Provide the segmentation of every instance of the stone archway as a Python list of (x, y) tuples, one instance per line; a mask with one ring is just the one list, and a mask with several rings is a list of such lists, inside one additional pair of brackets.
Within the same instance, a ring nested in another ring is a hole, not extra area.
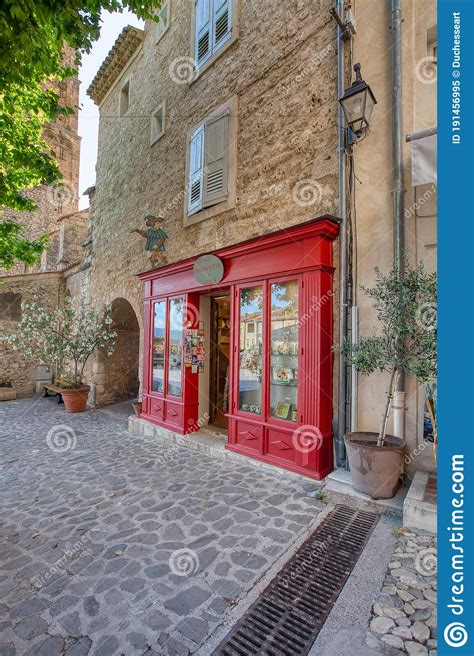
[(117, 333), (114, 353), (108, 357), (100, 352), (94, 365), (95, 401), (98, 406), (115, 402), (135, 399), (139, 391), (139, 347), (140, 331), (138, 319), (130, 303), (125, 298), (118, 298), (113, 301), (111, 314), (113, 322), (112, 327)]

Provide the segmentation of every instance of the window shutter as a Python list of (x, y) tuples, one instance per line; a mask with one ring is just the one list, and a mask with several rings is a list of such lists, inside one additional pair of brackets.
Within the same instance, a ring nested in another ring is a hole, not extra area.
[(204, 62), (210, 54), (212, 49), (211, 36), (211, 0), (196, 0), (195, 9), (195, 58), (197, 65), (199, 65)]
[(212, 118), (207, 121), (205, 125), (204, 153), (203, 200), (203, 207), (207, 207), (227, 199), (228, 191), (228, 135), (229, 115), (226, 113)]
[(188, 200), (188, 214), (192, 214), (202, 207), (203, 189), (203, 156), (204, 134), (204, 126), (202, 125), (191, 136), (189, 148), (189, 177)]
[(213, 47), (217, 46), (229, 36), (231, 23), (230, 18), (230, 4), (229, 0), (214, 0), (214, 19), (213, 23), (214, 29), (214, 34)]

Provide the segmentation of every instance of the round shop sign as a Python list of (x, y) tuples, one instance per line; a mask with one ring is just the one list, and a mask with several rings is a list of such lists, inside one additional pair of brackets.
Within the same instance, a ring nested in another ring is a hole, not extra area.
[(200, 284), (215, 284), (220, 282), (224, 275), (224, 266), (222, 260), (216, 256), (212, 255), (205, 255), (200, 257), (195, 261), (193, 270), (195, 278)]

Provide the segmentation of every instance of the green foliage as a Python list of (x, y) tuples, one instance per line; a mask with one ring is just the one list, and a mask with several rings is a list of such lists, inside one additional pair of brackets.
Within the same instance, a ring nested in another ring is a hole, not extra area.
[[(60, 116), (70, 114), (73, 109), (60, 106), (58, 93), (52, 87), (53, 82), (63, 80), (75, 73), (82, 52), (89, 52), (94, 42), (99, 36), (103, 12), (122, 12), (128, 8), (141, 18), (157, 20), (151, 10), (160, 6), (159, 0), (81, 0), (4, 0), (0, 5), (0, 206), (21, 210), (33, 210), (36, 204), (23, 193), (43, 182), (49, 185), (62, 177), (53, 154), (42, 138), (43, 126)], [(0, 260), (21, 260), (23, 252), (15, 250), (14, 233), (10, 233), (12, 241), (4, 238), (1, 243)], [(76, 55), (75, 61), (64, 62), (64, 46), (69, 46)]]
[(4, 221), (0, 226), (0, 267), (7, 270), (12, 268), (19, 261), (23, 262), (29, 265), (36, 265), (41, 258), (41, 254), (48, 244), (48, 238), (45, 236), (35, 241), (28, 240), (24, 235), (25, 230), (24, 226), (11, 221)]
[(72, 367), (71, 379), (76, 387), (81, 385), (84, 368), (89, 358), (98, 347), (107, 355), (112, 355), (117, 334), (111, 327), (111, 306), (88, 310), (75, 308), (71, 300), (60, 306), (51, 308), (44, 305), (39, 297), (30, 302), (22, 303), (22, 319), (15, 333), (5, 336), (2, 340), (27, 356), (54, 368), (57, 374), (62, 373), (67, 365)]
[(346, 340), (343, 345), (343, 352), (348, 362), (353, 365), (361, 372), (368, 375), (377, 370), (388, 372), (390, 376), (386, 403), (383, 414), (379, 436), (378, 445), (383, 447), (389, 414), (399, 374), (403, 372), (415, 375), (420, 383), (425, 383), (437, 376), (437, 330), (436, 322), (437, 280), (435, 274), (427, 274), (422, 264), (415, 268), (410, 267), (406, 261), (402, 277), (395, 265), (388, 274), (384, 274), (376, 267), (376, 282), (373, 288), (362, 287), (363, 291), (372, 299), (381, 328), (378, 334), (360, 338), (359, 343), (353, 344)]
[(343, 351), (348, 361), (363, 373), (370, 374), (377, 370), (389, 372), (397, 371), (414, 374), (422, 384), (436, 377), (437, 357), (436, 317), (437, 289), (436, 275), (426, 273), (422, 264), (415, 268), (406, 265), (403, 277), (399, 276), (397, 267), (393, 267), (389, 274), (383, 274), (377, 267), (375, 286), (370, 289), (362, 287), (363, 291), (372, 299), (381, 327), (380, 334), (361, 338), (355, 346), (346, 340)]

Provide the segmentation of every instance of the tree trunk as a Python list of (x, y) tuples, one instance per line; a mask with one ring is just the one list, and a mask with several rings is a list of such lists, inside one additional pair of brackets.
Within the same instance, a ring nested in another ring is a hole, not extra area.
[(388, 420), (395, 389), (396, 383), (398, 379), (398, 372), (395, 368), (391, 374), (388, 393), (386, 402), (382, 418), (382, 421), (378, 438), (377, 445), (378, 447), (382, 447), (384, 444), (387, 427)]

